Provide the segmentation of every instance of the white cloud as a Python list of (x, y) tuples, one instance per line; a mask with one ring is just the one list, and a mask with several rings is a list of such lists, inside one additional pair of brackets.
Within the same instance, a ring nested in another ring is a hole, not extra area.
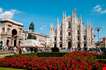
[(2, 7), (1, 9), (0, 7), (0, 13), (4, 12), (3, 11)]
[(101, 14), (102, 14), (106, 13), (106, 9), (102, 11), (101, 10)]
[(4, 11), (1, 7), (0, 9), (0, 19), (12, 19), (16, 12), (16, 10), (12, 9)]
[(106, 9), (104, 8), (100, 5), (96, 5), (93, 9), (93, 11), (94, 11), (101, 14), (106, 14)]

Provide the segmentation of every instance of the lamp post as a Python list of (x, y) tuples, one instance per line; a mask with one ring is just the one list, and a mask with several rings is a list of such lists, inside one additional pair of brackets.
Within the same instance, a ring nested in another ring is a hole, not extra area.
[(98, 43), (99, 41), (99, 36), (100, 28), (97, 28), (98, 36)]
[(102, 28), (98, 27), (97, 26), (96, 30), (98, 34), (98, 39), (97, 46), (99, 47), (95, 47), (99, 49), (99, 52), (101, 52), (101, 50), (99, 46), (100, 46), (99, 39), (101, 38), (99, 37), (100, 35), (99, 36), (100, 30)]

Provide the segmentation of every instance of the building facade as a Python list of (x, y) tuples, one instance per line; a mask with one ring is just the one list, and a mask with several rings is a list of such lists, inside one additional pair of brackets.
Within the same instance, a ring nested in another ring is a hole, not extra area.
[[(48, 36), (44, 35), (39, 33), (33, 32), (30, 30), (28, 31), (24, 31), (24, 38), (25, 36), (24, 40), (31, 39), (33, 39), (40, 42), (43, 46), (44, 44), (44, 47), (46, 47)], [(32, 37), (33, 38), (28, 38), (28, 35), (31, 35)]]
[[(20, 43), (21, 45), (23, 40), (24, 41), (28, 39), (31, 39), (38, 41), (41, 43), (42, 43), (42, 46), (43, 44), (45, 48), (48, 36), (34, 32), (30, 29), (31, 30), (25, 31), (23, 25), (23, 24), (10, 19), (2, 19), (4, 20), (0, 20), (0, 49), (9, 50), (9, 48), (13, 49), (15, 47), (20, 47)], [(28, 35), (30, 35), (29, 38), (28, 37)]]
[(106, 48), (106, 37), (103, 37), (99, 43), (99, 47), (101, 48), (103, 48), (101, 47)]
[(0, 20), (0, 43), (2, 43), (2, 49), (6, 49), (8, 47), (9, 48), (10, 47), (14, 47), (18, 46), (21, 40), (23, 40), (23, 24), (20, 23), (9, 19), (2, 19), (4, 20)]
[(83, 48), (87, 49), (95, 47), (93, 34), (93, 30), (91, 25), (86, 25), (86, 26), (84, 25), (81, 17), (79, 19), (78, 17), (75, 8), (72, 12), (72, 16), (66, 16), (66, 13), (63, 13), (62, 22), (59, 22), (59, 20), (57, 17), (57, 25), (55, 30), (52, 24), (50, 27), (50, 31), (49, 36), (50, 46), (53, 47), (57, 47), (61, 49), (66, 49), (79, 50)]

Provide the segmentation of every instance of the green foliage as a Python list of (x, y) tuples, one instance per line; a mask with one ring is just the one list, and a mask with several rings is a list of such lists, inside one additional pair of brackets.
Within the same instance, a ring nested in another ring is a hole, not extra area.
[(25, 69), (21, 69), (9, 68), (0, 67), (0, 70), (23, 70)]
[(52, 52), (59, 52), (59, 48), (56, 47), (52, 47), (54, 48), (51, 48)]
[(63, 52), (59, 53), (61, 52), (44, 52), (42, 53), (37, 53), (37, 56), (42, 57), (61, 57), (65, 55), (67, 53)]
[(39, 53), (34, 53), (22, 54), (20, 56), (20, 54), (8, 56), (5, 57), (13, 57), (26, 56), (30, 56), (34, 57), (32, 56), (45, 57), (61, 57), (65, 55), (66, 54), (68, 53), (65, 52), (37, 52)]
[(97, 54), (96, 59), (106, 59), (106, 55), (98, 55)]

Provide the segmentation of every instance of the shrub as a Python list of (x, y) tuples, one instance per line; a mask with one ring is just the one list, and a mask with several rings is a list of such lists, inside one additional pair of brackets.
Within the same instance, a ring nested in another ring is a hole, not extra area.
[(67, 53), (63, 52), (40, 52), (42, 53), (37, 53), (37, 56), (42, 57), (61, 57), (65, 55)]
[[(85, 70), (90, 70), (97, 69), (101, 69), (101, 68), (103, 65), (101, 62), (95, 61), (95, 58), (96, 54), (94, 54), (87, 52), (71, 52), (73, 53), (69, 53), (65, 55), (63, 56), (65, 57), (40, 57), (32, 56), (34, 57), (30, 56), (32, 57), (26, 56), (24, 56), (20, 55), (22, 56), (12, 57), (0, 58), (0, 66), (5, 67), (21, 68), (28, 70), (48, 70), (46, 69), (51, 70), (71, 70), (75, 69), (78, 70), (76, 69)], [(90, 58), (90, 57), (95, 57), (91, 59)], [(57, 54), (56, 52), (55, 54)]]
[(59, 48), (56, 47), (52, 47), (54, 48), (51, 48), (52, 52), (59, 52)]

